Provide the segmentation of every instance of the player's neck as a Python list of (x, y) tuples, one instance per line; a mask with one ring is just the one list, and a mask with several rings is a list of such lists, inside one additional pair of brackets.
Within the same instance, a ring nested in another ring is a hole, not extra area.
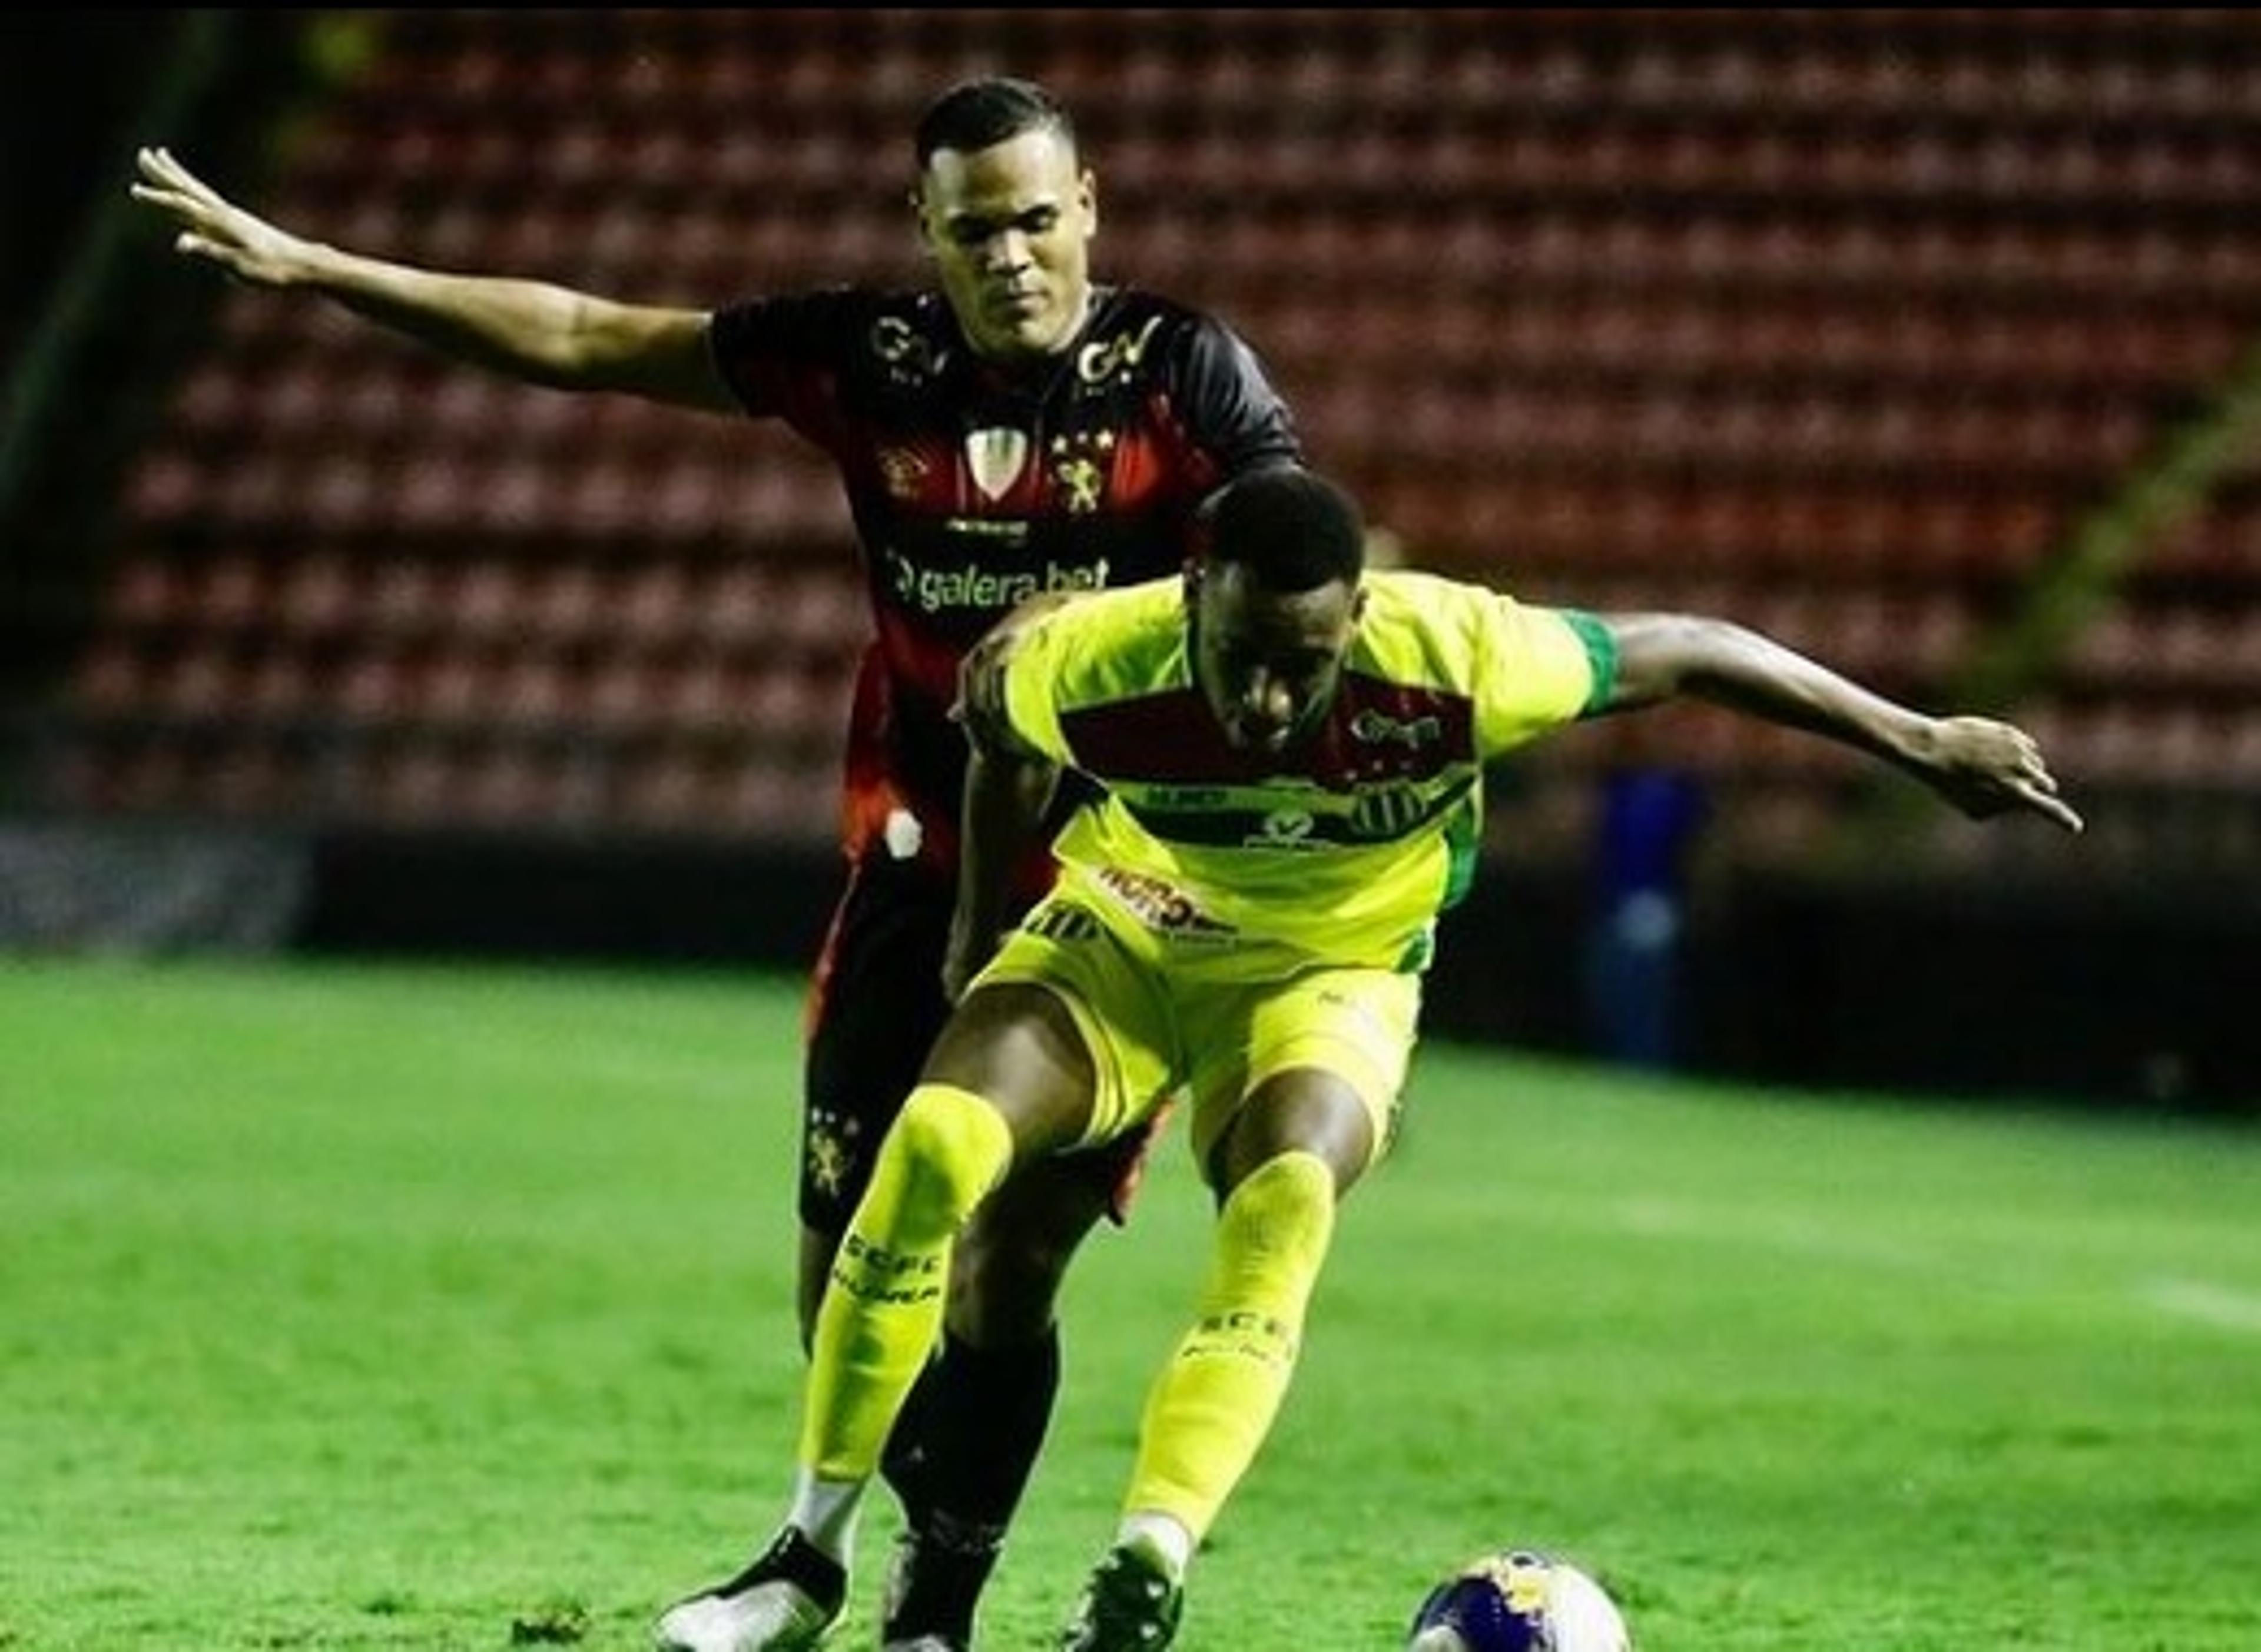
[(1073, 325), (1064, 331), (1059, 341), (1043, 351), (1010, 356), (986, 356), (976, 354), (972, 358), (979, 372), (991, 385), (1039, 396), (1053, 383), (1061, 369), (1071, 361), (1089, 331), (1102, 305), (1102, 291), (1095, 286), (1087, 286)]

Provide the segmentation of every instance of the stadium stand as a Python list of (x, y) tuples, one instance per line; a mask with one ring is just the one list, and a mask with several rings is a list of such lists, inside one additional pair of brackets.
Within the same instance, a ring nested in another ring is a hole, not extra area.
[[(1970, 657), (2051, 582), (2080, 524), (2114, 501), (2178, 422), (2205, 416), (2261, 329), (2261, 27), (2233, 11), (427, 11), (379, 13), (381, 48), (297, 141), (263, 205), (308, 231), (430, 263), (530, 273), (650, 299), (700, 303), (812, 281), (918, 277), (897, 183), (915, 112), (949, 78), (1001, 68), (1050, 80), (1079, 110), (1103, 187), (1102, 269), (1219, 306), (1264, 350), (1321, 461), (1352, 481), (1417, 560), (1566, 603), (1708, 608), (1768, 627), (1910, 697), (1942, 700)], [(779, 432), (499, 384), (315, 305), (234, 295), (129, 478), (97, 622), (68, 683), (39, 784), (71, 806), (307, 821), (498, 822), (542, 830), (822, 838), (861, 615), (843, 510), (822, 466)], [(2141, 846), (2163, 794), (2214, 822), (2197, 840), (2248, 855), (2261, 730), (2261, 471), (2246, 463), (2133, 550), (2059, 657), (2030, 660), (2018, 701), (2109, 842)], [(1603, 779), (1631, 766), (1683, 767), (1729, 800), (1716, 853), (1795, 857), (1835, 848), (1869, 782), (1849, 761), (1690, 714), (1553, 746), (1500, 789), (1493, 849), (1540, 859), (1577, 852)], [(1982, 850), (1943, 826), (1932, 846), (2028, 857), (2028, 842)]]

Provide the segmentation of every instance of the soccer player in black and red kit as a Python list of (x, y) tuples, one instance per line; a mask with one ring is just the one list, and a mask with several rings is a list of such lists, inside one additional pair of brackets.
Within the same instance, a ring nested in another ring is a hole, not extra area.
[[(812, 980), (808, 1031), (798, 1305), (804, 1345), (838, 1240), (866, 1184), (872, 1154), (914, 1083), (948, 1009), (940, 980), (955, 884), (966, 742), (950, 715), (960, 657), (980, 636), (1030, 594), (1134, 582), (1177, 570), (1197, 505), (1229, 477), (1300, 457), (1291, 419), (1250, 349), (1218, 320), (1152, 295), (1094, 283), (1087, 261), (1098, 201), (1068, 116), (1039, 86), (994, 77), (954, 87), (930, 106), (916, 129), (914, 206), (937, 278), (930, 291), (823, 290), (693, 310), (618, 303), (542, 282), (427, 270), (308, 241), (233, 205), (162, 149), (142, 151), (133, 194), (172, 220), (177, 249), (256, 286), (308, 291), (487, 370), (557, 388), (623, 391), (689, 408), (785, 420), (836, 465), (854, 519), (876, 627), (857, 685), (843, 782), (846, 884)], [(958, 1248), (944, 1341), (891, 1440), (887, 1470), (909, 1517), (883, 1612), (885, 1646), (905, 1652), (953, 1652), (972, 1643), (974, 1606), (1040, 1446), (1059, 1375), (1054, 1296), (1073, 1248), (1103, 1214), (1119, 1217), (1139, 1160), (1121, 1151), (1004, 1189)], [(812, 1638), (841, 1610), (842, 1574), (829, 1557), (806, 1550), (764, 1555), (738, 1577), (679, 1604), (661, 1620), (659, 1644), (696, 1652), (786, 1643), (737, 1610), (751, 1583), (788, 1575), (809, 1599)], [(1029, 896), (1049, 877), (1049, 860), (1029, 866)]]

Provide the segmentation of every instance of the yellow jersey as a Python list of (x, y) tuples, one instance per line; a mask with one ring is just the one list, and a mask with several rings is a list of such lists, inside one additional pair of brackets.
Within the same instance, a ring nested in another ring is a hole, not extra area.
[(1073, 815), (1054, 843), (1059, 888), (1121, 927), (1126, 921), (1188, 966), (1207, 955), (1227, 968), (1235, 953), (1253, 969), (1291, 968), (1296, 959), (1342, 966), (1425, 970), (1439, 914), (1466, 892), (1480, 841), (1484, 765), (1515, 748), (1609, 703), (1616, 658), (1607, 628), (1580, 610), (1526, 606), (1489, 588), (1420, 572), (1374, 571), (1333, 702), (1301, 744), (1284, 754), (1247, 754), (1228, 743), (1192, 678), (1182, 581), (1166, 578), (1080, 597), (1030, 624), (1005, 661), (1003, 710), (1014, 731), (1037, 751), (1093, 780), (1102, 796)]

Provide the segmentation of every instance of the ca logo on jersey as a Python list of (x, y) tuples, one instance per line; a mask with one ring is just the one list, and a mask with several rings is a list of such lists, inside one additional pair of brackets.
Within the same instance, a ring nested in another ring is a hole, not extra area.
[(988, 427), (968, 432), (964, 442), (971, 476), (982, 494), (992, 502), (1001, 499), (1010, 491), (1028, 460), (1030, 446), (1028, 433), (1015, 427)]

